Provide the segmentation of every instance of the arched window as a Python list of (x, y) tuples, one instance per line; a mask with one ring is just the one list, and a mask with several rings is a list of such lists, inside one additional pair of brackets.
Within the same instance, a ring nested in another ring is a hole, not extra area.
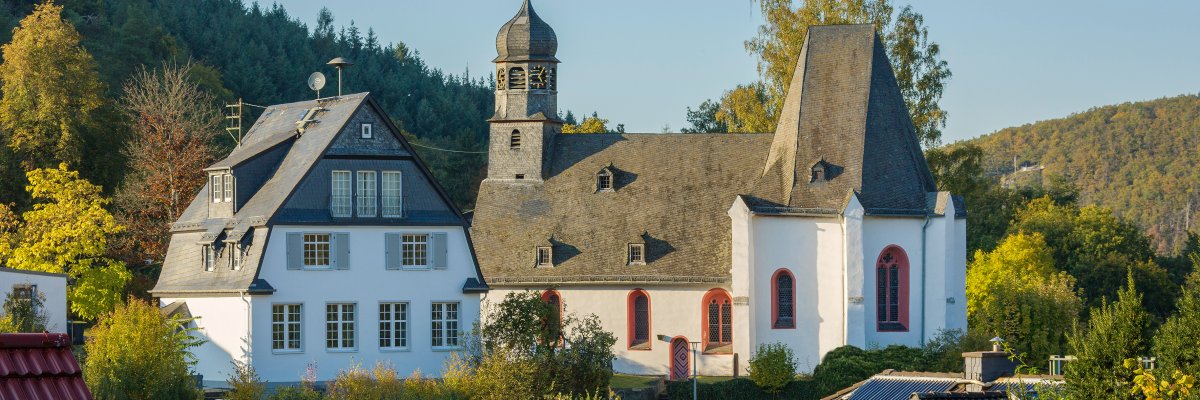
[(513, 130), (510, 135), (510, 149), (519, 149), (521, 146), (521, 135), (519, 130)]
[(508, 89), (526, 89), (526, 75), (524, 69), (519, 67), (514, 67), (509, 69), (508, 81), (509, 82)]
[(909, 298), (909, 262), (905, 253), (900, 247), (893, 245), (884, 249), (877, 260), (876, 281), (877, 325), (878, 331), (885, 332), (889, 331), (894, 332), (907, 331)]
[(704, 353), (732, 353), (732, 302), (728, 293), (722, 289), (712, 289), (704, 297), (702, 301), (702, 309), (703, 313), (702, 320), (703, 325), (702, 332), (702, 338)]
[(545, 322), (549, 330), (550, 335), (556, 338), (559, 346), (562, 342), (561, 339), (562, 319), (561, 321), (562, 309), (562, 304), (561, 295), (555, 290), (547, 290), (542, 293), (541, 300), (551, 306), (552, 314), (550, 320)]
[(795, 281), (793, 275), (786, 269), (780, 269), (772, 276), (772, 307), (773, 329), (790, 329), (795, 328)]
[(648, 294), (644, 290), (638, 289), (631, 291), (628, 297), (628, 319), (629, 349), (634, 350), (651, 350), (650, 335), (650, 302)]

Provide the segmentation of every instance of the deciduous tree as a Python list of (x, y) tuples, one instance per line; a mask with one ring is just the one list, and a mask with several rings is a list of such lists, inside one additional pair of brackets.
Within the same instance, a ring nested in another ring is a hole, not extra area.
[(189, 372), (189, 366), (195, 361), (189, 350), (200, 344), (186, 328), (187, 321), (176, 317), (166, 318), (157, 307), (141, 300), (130, 298), (127, 304), (119, 306), (100, 319), (97, 325), (89, 330), (90, 337), (86, 345), (87, 355), (84, 366), (84, 376), (91, 391), (98, 399), (126, 399), (130, 400), (171, 399), (196, 399), (201, 397)]

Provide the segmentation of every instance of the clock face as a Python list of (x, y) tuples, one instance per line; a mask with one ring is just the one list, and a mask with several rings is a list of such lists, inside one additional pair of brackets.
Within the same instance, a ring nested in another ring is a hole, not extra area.
[(548, 75), (547, 69), (542, 66), (536, 66), (530, 69), (530, 82), (531, 88), (538, 89), (544, 89), (547, 87)]

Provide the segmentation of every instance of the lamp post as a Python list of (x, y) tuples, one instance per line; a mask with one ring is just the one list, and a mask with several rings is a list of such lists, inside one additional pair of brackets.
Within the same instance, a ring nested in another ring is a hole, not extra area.
[[(692, 366), (693, 393), (692, 400), (698, 400), (697, 385), (697, 355), (696, 350), (700, 342), (688, 341), (689, 349), (692, 353), (692, 358), (690, 363)], [(659, 340), (670, 344), (675, 338), (660, 334), (656, 336)]]

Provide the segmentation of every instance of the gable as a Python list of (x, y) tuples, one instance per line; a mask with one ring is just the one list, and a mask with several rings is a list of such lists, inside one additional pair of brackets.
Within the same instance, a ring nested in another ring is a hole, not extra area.
[[(394, 132), (390, 127), (373, 108), (364, 103), (349, 119), (325, 152), (325, 156), (334, 155), (373, 155), (412, 156), (401, 142), (399, 132)], [(363, 124), (370, 125), (371, 134), (369, 138), (364, 138), (362, 134)]]

